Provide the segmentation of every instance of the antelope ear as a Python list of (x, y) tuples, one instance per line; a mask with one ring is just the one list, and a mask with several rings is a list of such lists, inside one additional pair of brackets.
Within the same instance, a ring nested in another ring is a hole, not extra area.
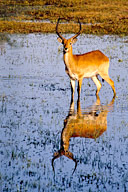
[(57, 38), (58, 42), (63, 43), (62, 39), (59, 37)]
[(77, 38), (73, 39), (72, 40), (72, 44), (76, 43), (77, 39)]

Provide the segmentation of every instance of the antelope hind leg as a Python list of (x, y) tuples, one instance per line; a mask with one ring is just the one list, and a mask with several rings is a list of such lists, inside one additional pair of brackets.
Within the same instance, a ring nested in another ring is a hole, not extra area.
[(115, 98), (116, 94), (114, 83), (111, 79), (108, 74), (100, 74), (100, 75), (111, 87), (113, 91), (114, 95)]
[(102, 85), (101, 84), (101, 83), (96, 76), (93, 76), (92, 79), (95, 84), (97, 88), (96, 95), (98, 95)]

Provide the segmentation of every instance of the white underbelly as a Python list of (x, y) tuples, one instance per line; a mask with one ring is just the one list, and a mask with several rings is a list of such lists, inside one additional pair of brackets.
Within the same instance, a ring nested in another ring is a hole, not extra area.
[[(84, 78), (90, 78), (97, 75), (98, 74), (98, 70), (97, 70), (93, 72), (86, 72), (82, 75), (83, 74), (79, 75)], [(78, 74), (76, 73), (74, 73), (70, 70), (66, 70), (67, 73), (71, 79), (75, 80), (79, 80)]]
[(90, 78), (97, 75), (98, 74), (98, 70), (91, 72), (85, 72), (83, 77), (86, 78)]

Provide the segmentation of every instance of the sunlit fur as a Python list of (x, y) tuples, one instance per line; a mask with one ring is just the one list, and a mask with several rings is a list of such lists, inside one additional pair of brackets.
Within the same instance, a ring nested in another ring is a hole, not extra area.
[[(58, 22), (56, 27), (58, 36), (59, 36), (58, 41), (63, 44), (63, 58), (65, 65), (66, 73), (70, 76), (72, 95), (72, 99), (74, 99), (75, 84), (75, 80), (79, 81), (78, 82), (78, 96), (80, 97), (81, 88), (82, 84), (83, 78), (91, 78), (95, 84), (97, 88), (96, 95), (98, 95), (102, 85), (98, 78), (98, 75), (100, 75), (112, 88), (114, 94), (114, 98), (116, 96), (116, 92), (115, 90), (114, 83), (110, 78), (108, 73), (109, 67), (109, 61), (108, 57), (104, 55), (101, 51), (97, 50), (82, 54), (78, 55), (73, 55), (72, 48), (72, 44), (76, 42), (77, 40), (77, 38), (76, 38), (80, 33), (74, 36), (69, 39), (65, 39), (58, 31)], [(81, 28), (81, 23), (80, 25), (80, 30)]]

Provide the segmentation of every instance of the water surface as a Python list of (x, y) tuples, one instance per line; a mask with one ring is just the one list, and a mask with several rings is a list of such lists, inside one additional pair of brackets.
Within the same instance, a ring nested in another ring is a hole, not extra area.
[[(77, 43), (73, 45), (73, 53), (82, 53), (93, 50), (99, 49), (110, 58), (110, 67), (109, 72), (110, 76), (115, 83), (116, 91), (118, 96), (113, 102), (112, 106), (108, 106), (112, 100), (113, 94), (111, 88), (105, 81), (99, 94), (101, 103), (97, 107), (95, 94), (96, 88), (93, 82), (89, 79), (85, 79), (83, 82), (80, 105), (81, 107), (81, 118), (79, 118), (77, 107), (77, 91), (75, 94), (74, 111), (69, 116), (70, 110), (70, 83), (69, 78), (65, 72), (65, 67), (63, 62), (62, 47), (57, 41), (56, 35), (52, 34), (30, 34), (26, 35), (6, 35), (0, 42), (0, 137), (0, 191), (6, 192), (29, 191), (33, 192), (40, 191), (91, 191), (95, 192), (104, 191), (120, 191), (118, 192), (128, 191), (128, 56), (128, 45), (127, 37), (121, 38), (117, 36), (102, 36), (82, 35), (78, 37)], [(104, 124), (100, 123), (97, 127), (101, 125), (102, 133), (92, 138), (86, 137), (87, 133), (82, 136), (71, 136), (69, 144), (69, 149), (78, 163), (74, 174), (72, 175), (75, 164), (72, 160), (63, 155), (54, 161), (54, 172), (52, 166), (52, 161), (55, 152), (59, 151), (61, 147), (61, 142), (63, 131), (65, 127), (69, 129), (72, 124), (72, 119), (76, 119), (82, 123), (84, 127), (90, 119), (94, 122), (100, 122), (96, 119), (101, 116), (101, 120)]]

